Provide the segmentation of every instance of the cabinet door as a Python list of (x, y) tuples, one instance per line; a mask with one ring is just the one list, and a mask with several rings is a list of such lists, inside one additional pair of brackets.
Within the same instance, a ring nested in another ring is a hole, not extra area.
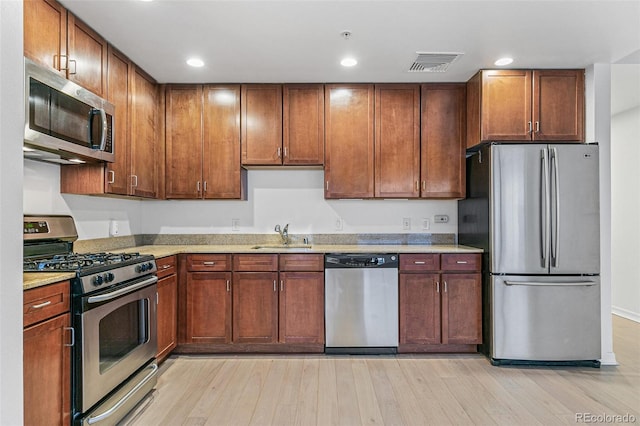
[(419, 196), (420, 167), (420, 85), (389, 84), (389, 85), (375, 85), (375, 196), (382, 198), (415, 198)]
[(443, 283), (442, 314), (442, 344), (482, 344), (481, 275), (477, 274), (442, 274)]
[(324, 86), (320, 84), (290, 84), (283, 87), (283, 164), (298, 165), (322, 165), (324, 158)]
[(201, 198), (204, 186), (202, 179), (202, 85), (173, 85), (166, 88), (166, 130), (165, 134), (166, 142), (166, 164), (165, 168), (166, 176), (166, 198), (191, 199)]
[(131, 115), (130, 123), (131, 127), (131, 151), (132, 195), (151, 198), (157, 197), (158, 191), (158, 185), (156, 164), (158, 145), (157, 128), (159, 123), (158, 112), (158, 98), (157, 87), (154, 81), (140, 69), (134, 66), (130, 85), (131, 91), (131, 105), (130, 109)]
[(277, 283), (278, 276), (277, 272), (241, 272), (233, 274), (233, 343), (277, 343), (278, 310)]
[(176, 346), (177, 338), (177, 276), (174, 273), (159, 280), (157, 284), (158, 301), (157, 310), (157, 360), (164, 360)]
[(283, 343), (324, 343), (324, 274), (320, 272), (280, 272), (279, 312), (279, 341)]
[(464, 84), (423, 84), (422, 88), (421, 155), (421, 198), (465, 198), (465, 136), (466, 132), (465, 123), (466, 90)]
[(242, 135), (241, 148), (243, 165), (282, 165), (282, 85), (256, 84), (258, 85), (242, 85), (242, 100), (241, 105)]
[(534, 128), (533, 139), (543, 141), (575, 141), (580, 142), (584, 141), (584, 70), (541, 70), (533, 72), (533, 114)]
[(108, 71), (107, 100), (115, 105), (115, 128), (114, 132), (115, 150), (115, 162), (106, 164), (106, 185), (105, 192), (114, 194), (128, 195), (131, 181), (130, 177), (129, 140), (129, 77), (131, 65), (129, 59), (109, 45), (108, 55)]
[(336, 85), (325, 85), (325, 198), (372, 198), (374, 193), (374, 85), (368, 84)]
[(399, 308), (400, 344), (441, 344), (440, 303), (440, 291), (439, 274), (401, 274), (399, 276)]
[(225, 272), (195, 272), (187, 274), (186, 299), (187, 300), (186, 339), (187, 343), (231, 343), (231, 273)]
[(496, 71), (482, 71), (482, 80), (481, 123), (481, 141), (526, 141), (531, 140), (531, 136), (533, 127), (531, 109), (532, 72), (523, 70), (500, 70)]
[(203, 164), (204, 198), (211, 199), (239, 199), (243, 197), (242, 188), (242, 179), (240, 155), (240, 85), (220, 86), (204, 85), (203, 126)]
[(71, 356), (71, 347), (67, 346), (70, 342), (71, 338), (69, 330), (70, 325), (70, 314), (66, 313), (25, 329), (23, 335), (24, 425), (71, 425), (71, 374), (70, 370)]
[(43, 65), (59, 72), (62, 76), (66, 77), (67, 49), (67, 10), (55, 1), (43, 0), (25, 0), (23, 4), (24, 30), (24, 55)]
[(84, 23), (72, 14), (68, 12), (67, 20), (69, 61), (67, 74), (69, 79), (75, 82), (90, 91), (102, 97), (106, 97), (107, 77), (107, 42), (103, 38)]

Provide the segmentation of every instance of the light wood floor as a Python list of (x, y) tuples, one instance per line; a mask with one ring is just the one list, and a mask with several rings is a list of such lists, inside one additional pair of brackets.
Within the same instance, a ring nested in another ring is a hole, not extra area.
[(614, 348), (619, 366), (604, 366), (600, 368), (537, 368), (493, 367), (482, 355), (375, 356), (179, 356), (169, 358), (162, 366), (157, 388), (150, 403), (130, 416), (128, 423), (133, 426), (180, 425), (445, 425), (473, 424), (482, 425), (546, 425), (588, 423), (577, 418), (578, 412), (598, 416), (634, 416), (631, 423), (640, 424), (640, 324), (614, 316)]

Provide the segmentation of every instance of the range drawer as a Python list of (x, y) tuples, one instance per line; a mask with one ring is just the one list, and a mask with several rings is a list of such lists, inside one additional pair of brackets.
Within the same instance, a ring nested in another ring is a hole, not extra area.
[(156, 259), (157, 271), (157, 276), (159, 279), (176, 273), (176, 256), (169, 256)]
[(481, 254), (441, 254), (441, 267), (443, 271), (481, 271)]
[(321, 254), (281, 254), (279, 257), (279, 271), (324, 271), (324, 256)]
[(400, 254), (400, 272), (405, 272), (436, 271), (440, 270), (440, 254)]
[(58, 283), (36, 288), (25, 291), (23, 295), (23, 326), (26, 327), (47, 319), (70, 311), (70, 280)]
[(187, 270), (192, 272), (221, 271), (231, 271), (231, 254), (189, 254), (187, 257)]

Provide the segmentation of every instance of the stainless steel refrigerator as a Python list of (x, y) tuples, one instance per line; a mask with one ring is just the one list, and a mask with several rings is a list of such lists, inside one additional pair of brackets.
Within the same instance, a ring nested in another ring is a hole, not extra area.
[(598, 146), (593, 144), (492, 144), (467, 157), (467, 199), (459, 201), (459, 243), (483, 248), (483, 344), (481, 348), (495, 365), (527, 363), (599, 365), (601, 354), (600, 323), (599, 161)]

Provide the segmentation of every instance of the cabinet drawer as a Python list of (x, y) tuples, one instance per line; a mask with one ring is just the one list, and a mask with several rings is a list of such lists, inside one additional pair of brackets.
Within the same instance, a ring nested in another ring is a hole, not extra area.
[(440, 268), (440, 254), (400, 254), (400, 271), (438, 271)]
[(25, 291), (23, 295), (23, 326), (26, 327), (36, 323), (63, 313), (70, 311), (70, 283), (68, 280), (58, 283), (37, 288)]
[(187, 271), (229, 271), (231, 264), (231, 254), (191, 254), (187, 256)]
[(156, 259), (157, 271), (157, 276), (159, 279), (176, 273), (176, 256), (169, 256)]
[(441, 262), (443, 271), (480, 271), (481, 267), (481, 254), (442, 254)]
[(239, 254), (233, 256), (233, 271), (248, 271), (252, 272), (269, 271), (278, 271), (278, 254)]
[(279, 257), (279, 271), (324, 271), (324, 256), (320, 254), (281, 254)]

